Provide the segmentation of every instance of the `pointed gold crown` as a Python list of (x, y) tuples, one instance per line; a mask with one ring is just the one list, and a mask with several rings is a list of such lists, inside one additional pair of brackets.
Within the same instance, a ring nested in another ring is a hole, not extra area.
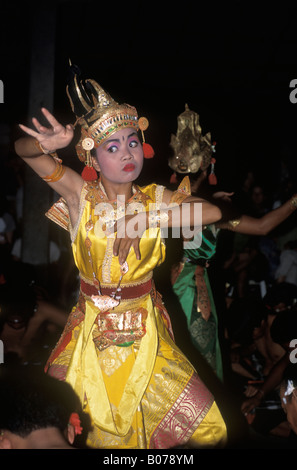
[(169, 158), (168, 164), (173, 171), (184, 174), (191, 173), (196, 173), (200, 168), (204, 171), (209, 165), (211, 163), (212, 151), (211, 136), (210, 132), (203, 136), (199, 120), (199, 115), (195, 112), (190, 110), (187, 104), (185, 106), (185, 111), (179, 115), (177, 119), (178, 122), (177, 135), (171, 135), (170, 145), (173, 150), (173, 156)]
[(137, 109), (125, 103), (119, 104), (93, 79), (80, 80), (80, 71), (78, 67), (70, 64), (70, 75), (66, 91), (73, 111), (76, 116), (76, 121), (81, 127), (82, 136), (79, 143), (76, 148), (80, 160), (85, 161), (86, 156), (84, 151), (90, 150), (94, 147), (97, 147), (113, 134), (119, 130), (126, 127), (130, 127), (139, 130)]

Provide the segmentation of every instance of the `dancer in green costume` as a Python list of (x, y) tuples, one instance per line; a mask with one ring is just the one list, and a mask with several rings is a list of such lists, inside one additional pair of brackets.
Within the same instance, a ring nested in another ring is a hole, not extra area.
[[(215, 372), (219, 379), (223, 381), (223, 368), (221, 351), (218, 334), (218, 317), (207, 270), (210, 261), (216, 252), (217, 238), (220, 229), (225, 229), (248, 235), (265, 235), (290, 216), (297, 207), (297, 196), (295, 195), (277, 209), (271, 211), (260, 218), (254, 218), (247, 215), (241, 215), (234, 218), (225, 216), (223, 220), (215, 224), (204, 226), (202, 232), (196, 234), (192, 240), (184, 243), (182, 260), (172, 268), (171, 278), (174, 292), (178, 298), (186, 319), (192, 342)], [(213, 158), (214, 146), (211, 142), (211, 136), (210, 132), (203, 136), (198, 114), (190, 110), (186, 104), (184, 112), (178, 116), (178, 127), (176, 135), (172, 135), (170, 144), (173, 150), (173, 155), (169, 160), (169, 166), (174, 172), (180, 175), (186, 175), (179, 186), (179, 190), (189, 194), (195, 194), (206, 175), (207, 168), (211, 165), (211, 170), (208, 178), (211, 185), (216, 185), (216, 177), (214, 171), (215, 158)], [(214, 198), (229, 200), (233, 193), (218, 192), (213, 194)], [(229, 214), (233, 211), (228, 209)]]

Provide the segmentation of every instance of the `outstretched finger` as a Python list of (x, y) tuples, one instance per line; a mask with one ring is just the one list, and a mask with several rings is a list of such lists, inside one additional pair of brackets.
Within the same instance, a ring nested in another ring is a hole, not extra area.
[(41, 110), (43, 114), (48, 121), (51, 125), (53, 127), (59, 126), (61, 125), (51, 113), (45, 108), (41, 108)]
[(139, 247), (140, 239), (137, 237), (133, 243), (133, 246), (137, 261), (138, 260), (142, 259), (141, 258), (140, 249)]
[(28, 127), (22, 124), (19, 124), (19, 126), (24, 132), (33, 137), (37, 138), (39, 135), (39, 133)]
[(115, 238), (113, 246), (113, 254), (114, 256), (118, 256), (119, 252), (120, 242), (121, 240), (119, 238)]
[(119, 263), (121, 266), (125, 262), (129, 253), (130, 248), (126, 247), (126, 246), (124, 247), (120, 246), (119, 255), (118, 254)]
[(35, 127), (39, 133), (40, 134), (46, 135), (47, 134), (52, 134), (52, 129), (49, 129), (41, 124), (38, 120), (37, 118), (33, 117), (32, 120), (32, 122)]
[(131, 241), (129, 240), (124, 239), (120, 238), (122, 239), (116, 239), (115, 242), (119, 241), (118, 245), (116, 245), (116, 249), (117, 255), (116, 255), (114, 251), (115, 256), (117, 256), (120, 264), (121, 265), (125, 262), (130, 250), (131, 246)]

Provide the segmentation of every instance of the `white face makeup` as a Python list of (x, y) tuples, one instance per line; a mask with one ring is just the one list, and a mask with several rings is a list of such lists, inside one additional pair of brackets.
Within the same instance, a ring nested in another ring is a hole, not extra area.
[(99, 171), (103, 177), (113, 183), (126, 183), (134, 181), (140, 175), (143, 165), (143, 151), (142, 146), (136, 131), (130, 128), (126, 128), (115, 133), (106, 141), (96, 149), (96, 160), (94, 163), (94, 167)]

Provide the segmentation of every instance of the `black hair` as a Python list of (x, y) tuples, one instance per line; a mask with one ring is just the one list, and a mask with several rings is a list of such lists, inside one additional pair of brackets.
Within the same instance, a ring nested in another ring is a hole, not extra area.
[(227, 310), (226, 315), (226, 325), (230, 338), (243, 344), (250, 344), (253, 340), (253, 329), (261, 326), (261, 322), (266, 318), (266, 309), (261, 299), (251, 296), (252, 297), (239, 298), (235, 299)]
[(284, 248), (287, 249), (293, 250), (297, 249), (297, 240), (291, 240), (286, 243)]
[(278, 344), (283, 345), (289, 344), (291, 340), (297, 338), (297, 311), (295, 307), (291, 309), (287, 309), (280, 312), (273, 321), (270, 330), (270, 334), (273, 341)]
[(36, 307), (36, 295), (32, 287), (22, 285), (5, 283), (5, 284), (0, 285), (0, 334), (5, 323), (11, 321), (15, 321), (13, 319), (18, 317), (21, 322), (26, 326), (33, 315)]
[(30, 433), (36, 430), (52, 427), (58, 428), (63, 433), (67, 427), (71, 413), (79, 410), (79, 403), (78, 398), (72, 388), (68, 383), (60, 381), (51, 377), (40, 371), (32, 370), (24, 366), (20, 366), (12, 371), (4, 368), (0, 366), (0, 429), (6, 430), (23, 438), (27, 437)]
[(270, 288), (265, 296), (263, 300), (268, 309), (272, 309), (280, 303), (284, 303), (288, 308), (296, 304), (297, 298), (297, 285), (285, 282), (280, 283), (276, 283), (272, 286)]
[(295, 363), (290, 362), (290, 363), (286, 368), (283, 374), (283, 379), (287, 381), (290, 380), (292, 380), (294, 384), (296, 384), (297, 386), (297, 364)]

